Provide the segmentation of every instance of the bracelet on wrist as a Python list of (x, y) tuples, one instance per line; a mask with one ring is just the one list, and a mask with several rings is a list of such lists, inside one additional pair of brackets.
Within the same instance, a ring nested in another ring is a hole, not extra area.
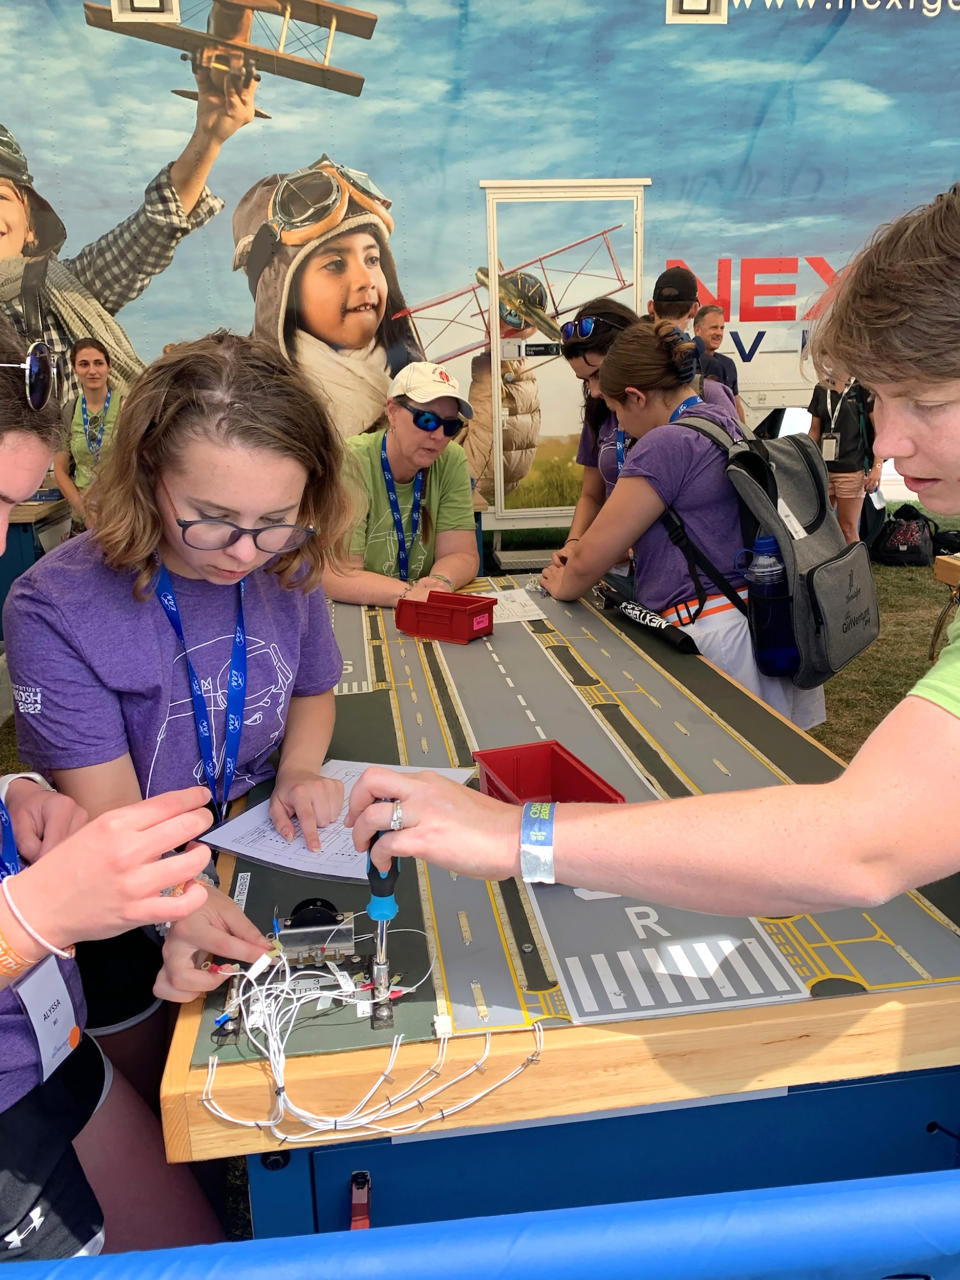
[(25, 959), (13, 948), (2, 933), (0, 933), (0, 975), (9, 979), (14, 979), (29, 970), (36, 962)]
[(555, 883), (553, 838), (554, 834), (554, 816), (556, 805), (552, 802), (531, 802), (523, 805), (521, 817), (520, 852), (521, 878), (528, 883)]
[(455, 590), (454, 584), (450, 578), (443, 574), (439, 573), (432, 573), (426, 576), (431, 580), (439, 581), (445, 584), (451, 591)]
[(46, 951), (63, 959), (73, 959), (75, 954), (75, 948), (71, 946), (64, 949), (56, 946), (48, 941), (33, 928), (25, 919), (11, 896), (10, 881), (13, 877), (4, 877), (0, 884), (7, 906), (22, 929), (41, 947)]

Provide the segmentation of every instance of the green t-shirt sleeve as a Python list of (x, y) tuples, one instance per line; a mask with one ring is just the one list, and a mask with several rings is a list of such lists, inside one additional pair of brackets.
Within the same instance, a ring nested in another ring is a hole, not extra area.
[(960, 718), (960, 613), (949, 627), (947, 634), (948, 642), (935, 664), (917, 683), (910, 691), (911, 695), (921, 697), (938, 705), (952, 714)]
[(353, 516), (354, 522), (350, 540), (349, 555), (364, 558), (366, 550), (368, 523), (370, 505), (365, 476), (366, 459), (360, 450), (352, 447), (348, 439), (344, 457), (344, 479), (353, 507)]
[(440, 500), (437, 513), (436, 528), (438, 533), (454, 530), (474, 531), (475, 523), (469, 469), (466, 454), (460, 445), (451, 442), (440, 457), (444, 464)]

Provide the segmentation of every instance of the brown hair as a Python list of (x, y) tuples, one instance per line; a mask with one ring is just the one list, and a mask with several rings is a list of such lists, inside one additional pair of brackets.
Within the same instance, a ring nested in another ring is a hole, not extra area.
[(109, 351), (100, 340), (89, 336), (79, 338), (70, 346), (69, 358), (71, 367), (75, 367), (76, 361), (80, 352), (86, 349), (94, 349), (104, 356), (108, 369), (111, 365), (111, 359)]
[(960, 183), (925, 205), (880, 228), (824, 296), (824, 309), (814, 323), (808, 349), (820, 378), (828, 379), (838, 370), (869, 386), (883, 382), (944, 382), (960, 378), (956, 330), (960, 327)]
[(22, 366), (26, 358), (25, 346), (21, 338), (9, 323), (0, 316), (0, 365), (9, 366), (0, 368), (0, 438), (14, 432), (24, 433), (35, 437), (52, 452), (61, 447), (61, 428), (59, 412), (51, 401), (40, 411), (30, 409), (26, 396), (25, 370)]
[(638, 323), (621, 332), (607, 352), (599, 372), (599, 384), (604, 395), (617, 402), (624, 401), (628, 386), (644, 392), (656, 390), (671, 391), (692, 383), (696, 376), (696, 344), (685, 337), (672, 321), (660, 319), (654, 323)]
[(319, 531), (301, 547), (280, 556), (266, 567), (280, 577), (281, 586), (309, 591), (319, 583), (325, 565), (339, 562), (350, 521), (350, 504), (342, 484), (343, 448), (339, 434), (299, 371), (267, 343), (221, 331), (196, 341), (181, 344), (145, 369), (122, 404), (111, 449), (99, 469), (90, 493), (95, 535), (108, 565), (117, 570), (136, 568), (135, 597), (146, 598), (154, 575), (163, 526), (154, 495), (158, 478), (166, 468), (176, 468), (183, 446), (196, 439), (209, 439), (274, 452), (299, 462), (308, 474), (297, 522), (315, 527)]

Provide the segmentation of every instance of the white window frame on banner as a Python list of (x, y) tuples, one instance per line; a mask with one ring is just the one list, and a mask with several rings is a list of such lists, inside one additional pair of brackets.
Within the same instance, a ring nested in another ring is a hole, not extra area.
[[(623, 201), (632, 204), (633, 248), (633, 310), (640, 312), (643, 264), (642, 245), (644, 189), (652, 184), (649, 178), (619, 178), (615, 179), (527, 180), (481, 180), (479, 184), (485, 193), (486, 209), (489, 316), (499, 315), (499, 266), (497, 214), (500, 205), (550, 201), (574, 202), (597, 201)], [(494, 507), (483, 512), (482, 519), (484, 529), (569, 527), (574, 507), (525, 508), (505, 509), (503, 488), (503, 411), (498, 380), (495, 376), (491, 381), (494, 460)], [(500, 325), (490, 322), (491, 369), (499, 369), (501, 360)], [(571, 377), (571, 404), (576, 398), (576, 388)]]

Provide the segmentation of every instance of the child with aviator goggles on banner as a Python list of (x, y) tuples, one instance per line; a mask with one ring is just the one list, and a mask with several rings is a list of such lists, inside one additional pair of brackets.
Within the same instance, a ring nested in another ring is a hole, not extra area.
[[(320, 775), (334, 720), (333, 692), (342, 668), (320, 582), (322, 571), (348, 528), (348, 504), (340, 479), (343, 446), (302, 376), (264, 343), (220, 333), (176, 348), (145, 371), (123, 404), (113, 444), (89, 493), (96, 529), (51, 551), (16, 582), (3, 612), (11, 677), (32, 695), (18, 707), (18, 741), (23, 756), (52, 775), (56, 785), (94, 814), (141, 797), (206, 780), (215, 810), (274, 775), (273, 755), (280, 752), (270, 814), (280, 835), (291, 836), (296, 818), (311, 849), (319, 847), (318, 829), (336, 817), (342, 800), (342, 786)], [(115, 943), (91, 944), (78, 951), (93, 1027), (102, 1035), (106, 1051), (135, 1071), (163, 1063), (162, 1043), (144, 1046), (155, 1003), (151, 990), (161, 964), (157, 943), (138, 931)], [(157, 994), (180, 1000), (217, 985), (219, 977), (195, 969), (194, 954), (215, 951), (229, 959), (252, 962), (267, 944), (231, 901), (210, 888), (205, 907), (172, 927), (166, 945), (166, 968)]]
[(424, 600), (431, 590), (454, 591), (472, 581), (479, 567), (469, 474), (464, 450), (452, 440), (474, 412), (468, 401), (459, 396), (459, 384), (442, 366), (426, 362), (409, 363), (392, 381), (386, 403), (386, 423), (348, 441), (349, 479), (355, 491), (359, 511), (350, 545), (349, 566), (344, 570), (329, 568), (323, 578), (328, 597), (349, 602), (393, 606), (405, 595)]
[(423, 357), (409, 317), (395, 318), (406, 309), (388, 242), (394, 226), (389, 201), (364, 173), (338, 165), (325, 156), (314, 164), (290, 174), (265, 177), (243, 196), (233, 218), (235, 244), (234, 269), (244, 269), (255, 301), (254, 334), (277, 344), (284, 356), (302, 368), (344, 439), (360, 433), (379, 420), (391, 377), (411, 360)]

